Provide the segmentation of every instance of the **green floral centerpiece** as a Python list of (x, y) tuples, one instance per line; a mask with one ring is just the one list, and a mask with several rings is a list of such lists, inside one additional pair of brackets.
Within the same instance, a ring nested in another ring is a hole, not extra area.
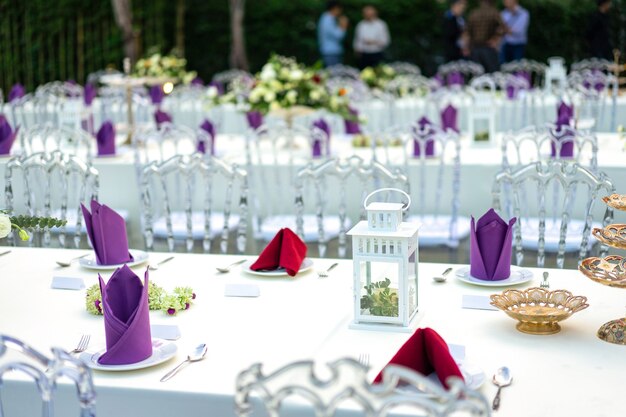
[(7, 237), (12, 231), (16, 230), (21, 240), (25, 241), (29, 239), (29, 235), (27, 230), (38, 230), (56, 227), (60, 227), (68, 223), (64, 220), (49, 217), (27, 216), (22, 215), (18, 216), (11, 216), (6, 210), (0, 210), (0, 239)]
[(398, 303), (398, 294), (396, 288), (390, 288), (391, 281), (386, 277), (385, 280), (366, 285), (364, 287), (366, 294), (361, 297), (360, 306), (363, 314), (370, 314), (375, 316), (398, 317), (399, 306)]
[[(163, 288), (149, 281), (148, 296), (149, 310), (160, 310), (169, 315), (174, 315), (181, 311), (189, 309), (191, 305), (196, 298), (196, 295), (190, 287), (176, 287), (171, 294), (167, 293)], [(97, 315), (103, 315), (102, 306), (102, 299), (99, 284), (95, 284), (87, 289), (86, 296), (86, 309), (90, 314)]]
[[(348, 100), (345, 95), (345, 91), (341, 90), (336, 93), (330, 93), (325, 86), (326, 75), (316, 67), (307, 67), (292, 58), (277, 55), (273, 55), (259, 73), (255, 75), (255, 82), (247, 97), (247, 103), (250, 111), (257, 111), (263, 114), (288, 110), (307, 109), (323, 109), (347, 119), (355, 118), (349, 111)], [(233, 102), (235, 97), (231, 97)]]
[(387, 84), (392, 80), (396, 78), (397, 74), (395, 70), (389, 65), (382, 64), (375, 67), (367, 67), (361, 71), (360, 76), (362, 81), (366, 83), (371, 89), (375, 89), (384, 90)]
[(147, 57), (138, 60), (135, 65), (133, 76), (138, 77), (143, 77), (171, 79), (179, 80), (185, 84), (189, 84), (198, 74), (194, 71), (187, 71), (186, 66), (187, 62), (185, 58), (180, 58), (173, 54), (167, 55), (162, 55), (157, 52)]

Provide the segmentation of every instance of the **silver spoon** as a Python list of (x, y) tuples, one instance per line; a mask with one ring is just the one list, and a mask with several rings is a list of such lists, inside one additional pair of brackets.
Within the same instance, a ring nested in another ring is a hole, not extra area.
[(207, 352), (207, 344), (200, 344), (195, 348), (193, 352), (188, 355), (186, 360), (182, 362), (176, 367), (163, 376), (160, 380), (160, 382), (164, 382), (168, 380), (178, 373), (178, 372), (183, 366), (193, 362), (201, 361), (205, 356)]
[(61, 261), (56, 261), (57, 264), (61, 267), (68, 267), (75, 261), (86, 257), (90, 254), (89, 253), (78, 257), (73, 258), (68, 261), (65, 262)]
[(229, 265), (226, 267), (217, 267), (216, 270), (221, 273), (228, 273), (233, 267), (238, 265), (241, 264), (246, 261), (245, 259), (233, 263)]
[(433, 279), (435, 282), (442, 283), (446, 281), (447, 280), (446, 276), (451, 272), (453, 268), (451, 267), (449, 268), (448, 268), (443, 272), (441, 276), (437, 276), (433, 277)]
[(502, 388), (511, 385), (513, 379), (511, 375), (510, 371), (508, 367), (500, 367), (496, 372), (493, 377), (493, 384), (497, 386), (498, 389), (493, 401), (492, 408), (494, 410), (498, 410), (500, 405), (500, 397)]
[(174, 256), (169, 256), (171, 257), (166, 258), (159, 262), (153, 265), (149, 265), (148, 269), (154, 271), (154, 270), (158, 270), (160, 266), (174, 259)]

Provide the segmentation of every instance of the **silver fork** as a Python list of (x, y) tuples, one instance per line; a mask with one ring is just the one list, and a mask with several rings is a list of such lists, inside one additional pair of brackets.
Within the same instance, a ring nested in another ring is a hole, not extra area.
[(329, 276), (329, 272), (333, 269), (339, 264), (337, 263), (335, 263), (325, 270), (319, 271), (316, 273), (318, 274), (318, 278), (326, 278)]
[(548, 280), (549, 274), (548, 272), (544, 272), (543, 275), (543, 280), (540, 284), (540, 288), (549, 289), (549, 284)]
[(90, 335), (88, 334), (83, 334), (81, 337), (77, 346), (74, 350), (73, 350), (68, 353), (73, 354), (80, 353), (86, 350), (89, 344), (90, 340)]
[(365, 353), (361, 353), (358, 357), (358, 362), (365, 367), (369, 368), (369, 363), (370, 359), (369, 354)]

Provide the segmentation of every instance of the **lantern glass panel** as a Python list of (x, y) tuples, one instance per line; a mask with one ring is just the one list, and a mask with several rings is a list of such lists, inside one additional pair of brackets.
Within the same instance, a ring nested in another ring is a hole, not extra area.
[(409, 258), (408, 267), (408, 312), (409, 318), (417, 309), (418, 304), (417, 283), (418, 252), (414, 251)]
[(398, 317), (399, 313), (399, 287), (400, 263), (391, 261), (392, 262), (360, 261), (360, 300), (361, 314), (366, 315), (382, 317)]

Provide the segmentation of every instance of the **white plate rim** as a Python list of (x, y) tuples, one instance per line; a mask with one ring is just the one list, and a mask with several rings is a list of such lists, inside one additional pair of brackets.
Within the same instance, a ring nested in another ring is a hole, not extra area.
[[(271, 271), (255, 271), (250, 269), (251, 265), (256, 261), (256, 259), (244, 262), (241, 267), (244, 272), (254, 275), (258, 276), (271, 277), (277, 277), (288, 276), (287, 270), (282, 269)], [(312, 259), (306, 257), (303, 261), (301, 267), (296, 275), (309, 270), (313, 267), (314, 263)]]
[[(516, 266), (511, 266), (511, 275), (507, 279), (495, 281), (481, 280), (470, 275), (470, 266), (465, 266), (455, 270), (455, 275), (459, 281), (474, 285), (488, 287), (502, 287), (515, 286), (530, 282), (533, 278), (533, 274), (530, 270)], [(519, 276), (518, 278), (514, 278), (514, 274)]]
[(132, 249), (128, 249), (134, 259), (132, 262), (125, 263), (121, 264), (109, 265), (97, 265), (96, 260), (95, 253), (92, 253), (88, 256), (84, 258), (79, 259), (79, 265), (87, 269), (94, 270), (111, 270), (119, 268), (125, 265), (132, 267), (140, 265), (148, 261), (149, 257), (148, 252), (140, 250)]
[(153, 354), (148, 358), (136, 363), (120, 365), (102, 365), (97, 362), (100, 357), (105, 353), (106, 349), (103, 349), (97, 352), (89, 351), (84, 352), (79, 355), (79, 359), (83, 361), (90, 369), (115, 372), (122, 371), (127, 371), (143, 369), (161, 364), (171, 359), (176, 355), (178, 348), (174, 342), (161, 339), (152, 339), (152, 343), (159, 342), (163, 344), (157, 348), (160, 352), (166, 349), (171, 349), (171, 352), (166, 352), (161, 356), (156, 358), (155, 348), (153, 346)]

